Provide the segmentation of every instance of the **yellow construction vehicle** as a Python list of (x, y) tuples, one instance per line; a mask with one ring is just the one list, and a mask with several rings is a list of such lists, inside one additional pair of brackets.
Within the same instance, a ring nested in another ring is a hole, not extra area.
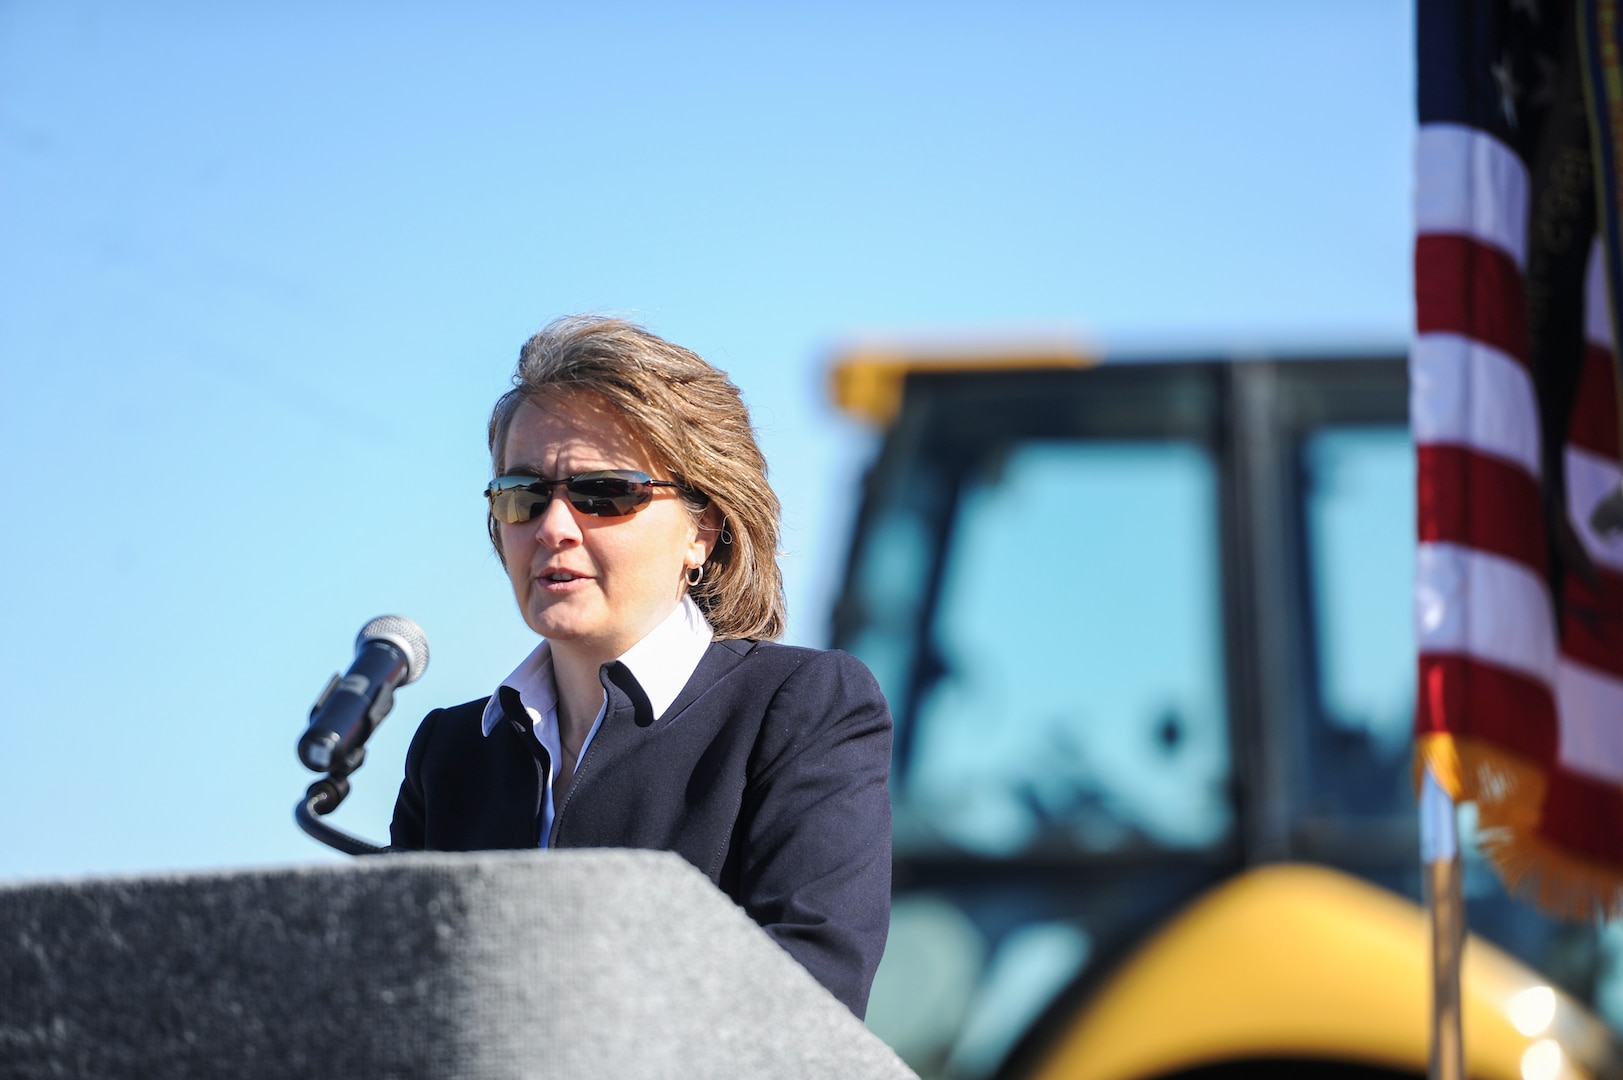
[[(1411, 622), (1415, 456), (1407, 433), (1407, 369), (1402, 355), (1096, 362), (1074, 348), (1041, 343), (974, 353), (861, 348), (834, 365), (835, 400), (884, 432), (866, 477), (832, 640), (865, 660), (881, 680), (894, 712), (895, 899), (891, 943), (875, 987), (869, 1024), (926, 1078), (1417, 1077), (1426, 1075), (1431, 991), (1410, 758), (1415, 666)], [(1465, 876), (1471, 938), (1463, 972), (1468, 1075), (1519, 1080), (1623, 1075), (1613, 1024), (1623, 1012), (1623, 947), (1604, 927), (1558, 925), (1505, 895), (1489, 867), (1471, 854)]]

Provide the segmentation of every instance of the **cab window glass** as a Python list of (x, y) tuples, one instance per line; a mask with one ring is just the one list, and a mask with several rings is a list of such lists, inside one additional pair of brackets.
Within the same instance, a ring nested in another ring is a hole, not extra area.
[(1415, 456), (1407, 428), (1395, 426), (1322, 428), (1305, 442), (1302, 453), (1318, 679), (1318, 723), (1309, 736), (1309, 779), (1305, 795), (1309, 816), (1411, 817), (1414, 804), (1408, 768), (1414, 703), (1415, 653), (1412, 618), (1415, 541)]
[(894, 712), (905, 709), (907, 678), (916, 658), (915, 633), (927, 587), (925, 576), (931, 555), (927, 520), (911, 506), (903, 505), (891, 509), (875, 521), (857, 572), (864, 624), (848, 648), (863, 659), (881, 685)]
[(1046, 441), (1016, 444), (983, 460), (967, 480), (950, 533), (930, 642), (938, 677), (926, 683), (917, 706), (913, 744), (900, 794), (898, 842), (903, 842), (904, 821), (926, 822), (937, 840), (992, 856), (1046, 849), (1094, 852), (1199, 848), (1221, 841), (1233, 828), (1227, 793), (1230, 770), (1221, 646), (1216, 474), (1209, 454), (1195, 443)]

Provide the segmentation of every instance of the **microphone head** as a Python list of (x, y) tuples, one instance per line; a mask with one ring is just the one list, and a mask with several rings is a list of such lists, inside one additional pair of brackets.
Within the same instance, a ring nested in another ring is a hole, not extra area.
[(407, 674), (401, 685), (406, 685), (416, 681), (425, 672), (429, 658), (429, 651), (425, 633), (417, 623), (406, 617), (395, 615), (383, 615), (370, 620), (360, 631), (356, 640), (357, 652), (369, 641), (384, 641), (398, 648), (405, 656), (408, 667)]

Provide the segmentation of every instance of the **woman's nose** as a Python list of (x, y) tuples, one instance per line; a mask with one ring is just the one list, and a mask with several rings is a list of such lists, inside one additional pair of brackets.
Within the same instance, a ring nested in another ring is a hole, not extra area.
[(554, 548), (580, 542), (581, 533), (576, 513), (566, 498), (556, 492), (536, 520), (536, 537), (548, 547)]

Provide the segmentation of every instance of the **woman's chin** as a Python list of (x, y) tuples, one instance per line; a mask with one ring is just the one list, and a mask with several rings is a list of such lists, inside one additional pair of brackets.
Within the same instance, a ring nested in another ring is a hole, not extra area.
[(554, 603), (533, 606), (528, 614), (527, 623), (536, 633), (555, 643), (572, 643), (588, 641), (601, 634), (603, 628), (598, 620), (591, 619), (588, 613), (570, 610), (574, 606)]
[(550, 641), (563, 643), (579, 639), (582, 635), (582, 631), (572, 620), (544, 617), (533, 617), (527, 621), (536, 633)]

